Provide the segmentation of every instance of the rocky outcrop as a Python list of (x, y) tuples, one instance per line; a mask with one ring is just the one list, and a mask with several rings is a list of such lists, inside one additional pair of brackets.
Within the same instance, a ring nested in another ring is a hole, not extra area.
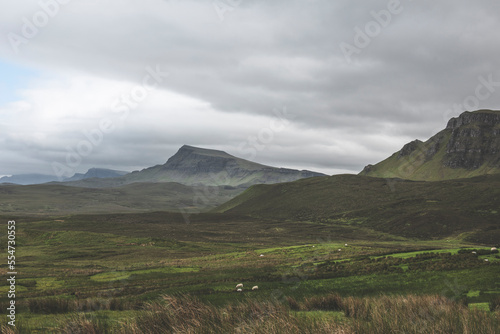
[(451, 131), (451, 135), (446, 148), (446, 156), (444, 160), (444, 165), (451, 168), (462, 168), (470, 170), (480, 168), (486, 161), (491, 161), (493, 167), (499, 167), (500, 157), (498, 157), (500, 150), (500, 112), (496, 114), (489, 112), (477, 112), (473, 113), (465, 112), (457, 118), (451, 119), (448, 123), (447, 129)]
[(416, 140), (404, 145), (402, 149), (387, 159), (375, 165), (369, 165), (359, 174), (368, 176), (405, 178), (415, 180), (437, 180), (453, 178), (468, 177), (494, 173), (500, 173), (500, 111), (486, 110), (479, 110), (474, 112), (464, 112), (458, 117), (450, 119), (446, 128), (425, 142)]
[(438, 134), (432, 137), (428, 142), (427, 148), (425, 152), (425, 161), (431, 161), (436, 154), (438, 153), (442, 146), (444, 141), (445, 141), (445, 135), (442, 133), (438, 133)]
[(407, 144), (399, 151), (398, 158), (399, 159), (403, 157), (408, 156), (415, 151), (422, 142), (419, 140), (415, 140)]
[(446, 129), (451, 129), (453, 130), (466, 125), (475, 124), (482, 124), (492, 126), (500, 124), (500, 111), (484, 110), (480, 110), (473, 112), (463, 112), (460, 116), (455, 118), (451, 118), (448, 123)]

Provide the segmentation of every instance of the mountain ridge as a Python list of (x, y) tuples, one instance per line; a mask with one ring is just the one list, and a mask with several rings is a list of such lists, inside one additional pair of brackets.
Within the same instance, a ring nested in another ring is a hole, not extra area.
[(176, 182), (186, 185), (201, 186), (225, 186), (247, 188), (252, 185), (262, 183), (266, 184), (273, 183), (289, 182), (304, 178), (320, 176), (324, 176), (325, 174), (304, 170), (300, 171), (292, 169), (272, 167), (236, 157), (223, 151), (196, 147), (187, 145), (183, 145), (165, 164), (151, 167), (119, 177), (102, 180), (89, 179), (65, 184), (76, 186), (87, 187), (115, 187), (138, 182)]
[(64, 182), (68, 182), (81, 180), (93, 178), (112, 178), (122, 176), (128, 174), (129, 172), (110, 169), (100, 168), (92, 168), (87, 171), (87, 172), (83, 174), (79, 173), (76, 174), (70, 178), (64, 180)]
[(424, 142), (417, 139), (404, 145), (400, 151), (396, 152), (386, 159), (374, 165), (367, 165), (359, 175), (387, 178), (399, 178), (412, 180), (433, 181), (471, 177), (483, 175), (500, 173), (500, 111), (483, 109), (472, 112), (464, 112), (459, 116), (449, 120), (445, 129), (439, 132)]
[[(32, 185), (48, 183), (53, 182), (60, 182), (59, 178), (53, 175), (39, 174), (16, 174), (18, 175), (5, 176), (0, 179), (0, 184)], [(75, 181), (92, 178), (110, 178), (124, 175), (128, 173), (128, 172), (109, 169), (101, 168), (91, 168), (85, 173), (76, 173), (72, 176), (63, 180), (62, 182), (68, 182)]]

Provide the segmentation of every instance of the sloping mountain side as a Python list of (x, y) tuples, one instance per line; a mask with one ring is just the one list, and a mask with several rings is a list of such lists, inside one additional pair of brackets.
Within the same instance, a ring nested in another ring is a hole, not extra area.
[(137, 183), (117, 188), (107, 188), (103, 189), (72, 187), (56, 184), (29, 185), (25, 186), (13, 185), (0, 185), (0, 214), (13, 215), (54, 215), (84, 213), (124, 213), (162, 211), (178, 211), (197, 212), (215, 207), (239, 194), (242, 190), (229, 187), (207, 187), (187, 186), (176, 183)]
[(101, 168), (91, 168), (85, 173), (78, 173), (73, 176), (72, 177), (65, 180), (66, 182), (75, 181), (94, 178), (113, 178), (122, 176), (128, 174), (128, 172)]
[(405, 145), (402, 149), (383, 161), (375, 165), (368, 165), (359, 175), (388, 178), (396, 177), (412, 180), (423, 180), (432, 181), (471, 177), (488, 174), (500, 173), (500, 111), (486, 110), (479, 110), (474, 112), (464, 112), (460, 116), (449, 121), (446, 128), (425, 142), (416, 140)]
[(257, 218), (267, 218), (306, 222), (311, 221), (332, 224), (363, 226), (384, 232), (407, 237), (424, 238), (443, 237), (464, 234), (468, 241), (490, 243), (497, 243), (500, 238), (500, 175), (490, 175), (467, 179), (430, 182), (420, 182), (397, 179), (384, 179), (353, 175), (338, 175), (330, 177), (324, 177), (300, 180), (295, 182), (272, 185), (255, 185), (233, 199), (215, 209), (214, 212), (251, 216)]
[(308, 171), (304, 171), (266, 166), (236, 157), (222, 151), (199, 148), (185, 145), (164, 164), (131, 173), (121, 177), (103, 180), (90, 179), (67, 184), (82, 187), (114, 187), (137, 182), (175, 182), (187, 185), (228, 186), (246, 188), (255, 184), (269, 184), (294, 181), (299, 179), (320, 176), (324, 176), (324, 174)]

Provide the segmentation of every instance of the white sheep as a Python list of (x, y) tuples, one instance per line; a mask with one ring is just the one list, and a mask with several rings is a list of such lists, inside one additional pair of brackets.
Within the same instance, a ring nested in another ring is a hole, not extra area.
[(492, 253), (493, 251), (497, 251), (497, 248), (496, 247), (492, 247), (491, 249)]
[(473, 251), (472, 254), (477, 254), (477, 252), (475, 251)]
[(260, 254), (260, 257), (264, 257), (264, 254)]
[(237, 290), (239, 288), (243, 288), (243, 284), (239, 283), (241, 284), (236, 285)]
[(252, 289), (252, 291), (258, 290), (258, 286), (253, 286)]
[(487, 259), (483, 260), (486, 262), (489, 262), (489, 260)]
[(237, 292), (241, 292), (244, 291), (240, 288), (241, 289), (237, 289)]

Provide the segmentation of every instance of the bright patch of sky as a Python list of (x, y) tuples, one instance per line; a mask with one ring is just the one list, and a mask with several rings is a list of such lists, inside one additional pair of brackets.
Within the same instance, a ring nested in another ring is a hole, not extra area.
[(12, 102), (22, 100), (21, 91), (27, 88), (27, 87), (32, 79), (37, 77), (39, 71), (23, 66), (3, 61), (0, 58), (0, 107)]

